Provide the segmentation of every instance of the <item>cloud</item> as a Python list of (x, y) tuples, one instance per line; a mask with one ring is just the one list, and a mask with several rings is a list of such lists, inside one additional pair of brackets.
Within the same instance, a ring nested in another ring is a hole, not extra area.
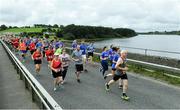
[(0, 0), (0, 24), (15, 25), (31, 25), (39, 23), (50, 24), (61, 24), (65, 25), (75, 23), (73, 24), (88, 25), (96, 25), (118, 27), (125, 27), (134, 29), (137, 31), (171, 30), (180, 30), (180, 4), (179, 0), (7, 0)]

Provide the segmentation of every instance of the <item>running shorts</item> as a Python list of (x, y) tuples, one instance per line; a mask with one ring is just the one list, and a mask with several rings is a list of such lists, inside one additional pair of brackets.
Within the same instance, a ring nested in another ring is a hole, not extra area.
[(62, 75), (62, 71), (56, 72), (52, 70), (52, 74), (53, 78), (61, 77)]
[(120, 79), (125, 80), (127, 80), (128, 79), (127, 74), (117, 75), (116, 73), (113, 77), (113, 80), (116, 81)]
[(77, 64), (75, 65), (76, 69), (77, 72), (82, 71), (83, 71), (83, 64)]
[(34, 64), (42, 64), (42, 60), (34, 60)]

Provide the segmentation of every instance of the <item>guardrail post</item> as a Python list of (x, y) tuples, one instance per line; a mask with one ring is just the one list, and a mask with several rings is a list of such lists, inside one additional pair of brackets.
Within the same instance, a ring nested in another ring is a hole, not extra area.
[(19, 72), (20, 80), (24, 79), (23, 78), (23, 76), (21, 71)]
[(33, 88), (31, 88), (32, 100), (34, 103), (35, 101), (35, 90), (34, 92)]

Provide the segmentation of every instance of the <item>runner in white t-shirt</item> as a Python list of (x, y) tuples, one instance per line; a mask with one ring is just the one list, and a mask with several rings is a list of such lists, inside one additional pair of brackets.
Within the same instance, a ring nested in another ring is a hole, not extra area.
[(63, 53), (59, 56), (62, 62), (63, 69), (62, 74), (63, 81), (62, 84), (64, 83), (66, 75), (68, 68), (70, 60), (70, 56), (67, 54), (65, 49), (63, 49), (62, 52)]

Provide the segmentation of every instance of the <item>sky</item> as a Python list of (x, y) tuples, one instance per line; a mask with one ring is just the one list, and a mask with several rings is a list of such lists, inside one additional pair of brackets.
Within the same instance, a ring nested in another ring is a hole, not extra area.
[(15, 26), (24, 26), (28, 25), (32, 26), (34, 24), (53, 24), (66, 25), (70, 24), (85, 25), (102, 26), (106, 26), (116, 28), (129, 28), (133, 29), (138, 32), (156, 31), (163, 31), (180, 30), (180, 0), (0, 0), (0, 24), (4, 24), (10, 26), (10, 25)]

